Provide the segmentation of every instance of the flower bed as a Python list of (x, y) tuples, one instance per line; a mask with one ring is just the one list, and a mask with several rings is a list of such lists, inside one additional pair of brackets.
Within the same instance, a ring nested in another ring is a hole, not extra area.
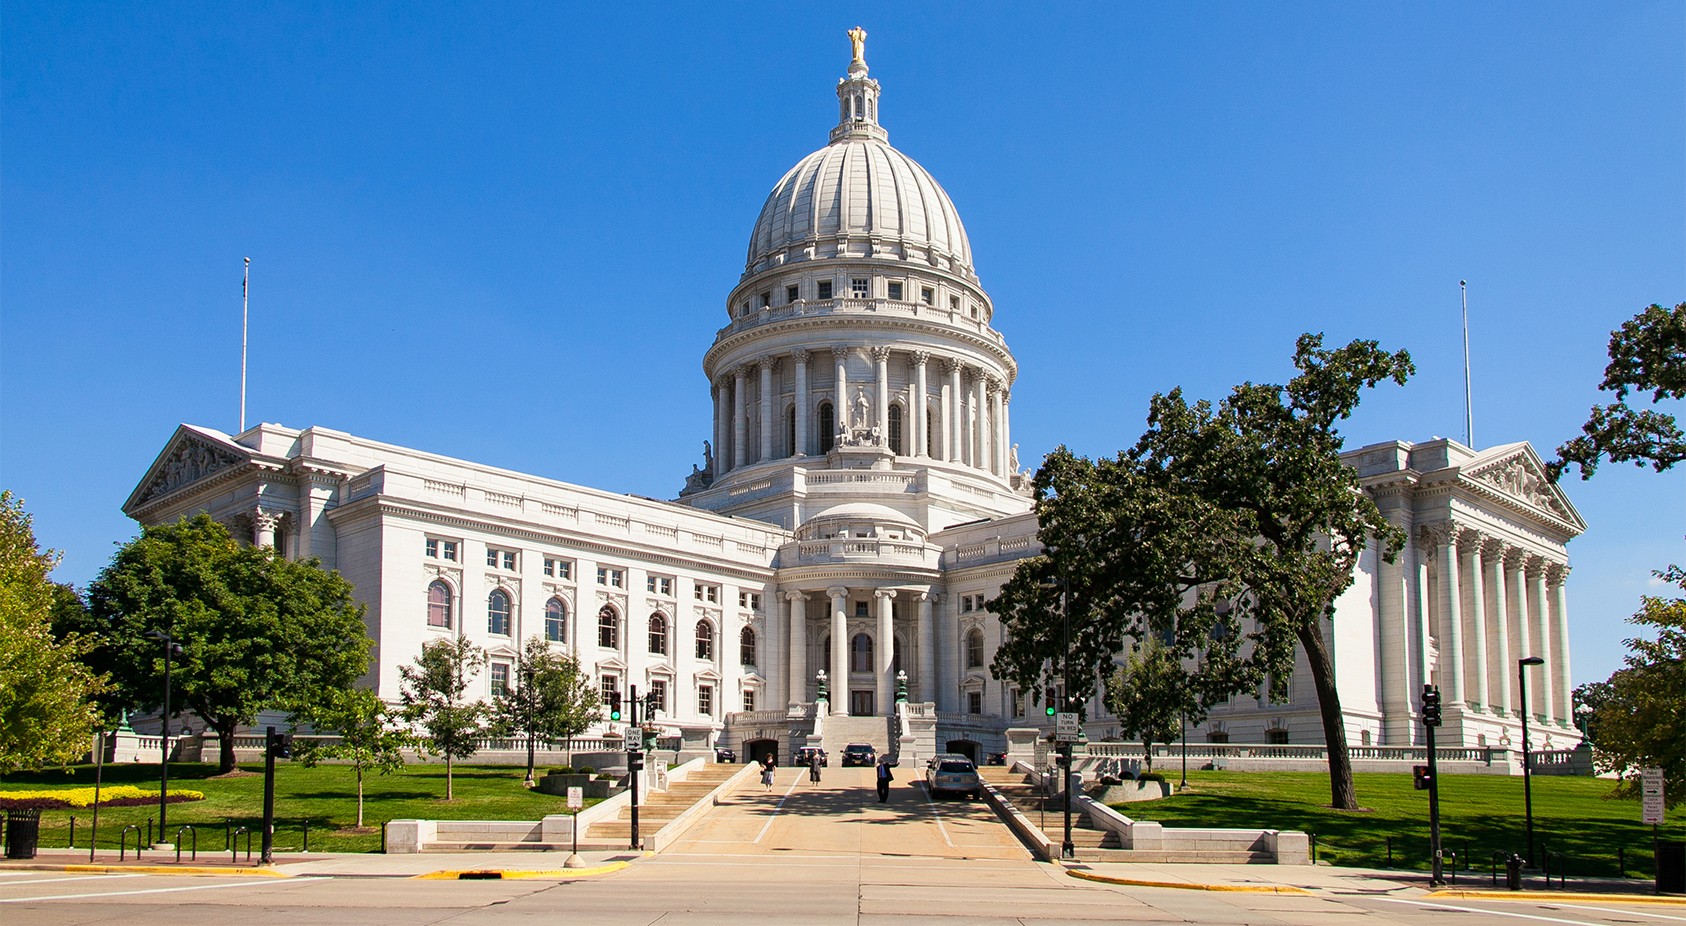
[[(96, 789), (89, 787), (68, 789), (0, 791), (0, 809), (53, 808), (79, 808), (92, 806)], [(116, 785), (100, 789), (100, 802), (102, 806), (131, 806), (158, 803), (159, 790), (148, 790), (130, 785)], [(206, 798), (203, 792), (186, 789), (171, 789), (166, 803), (198, 801)]]

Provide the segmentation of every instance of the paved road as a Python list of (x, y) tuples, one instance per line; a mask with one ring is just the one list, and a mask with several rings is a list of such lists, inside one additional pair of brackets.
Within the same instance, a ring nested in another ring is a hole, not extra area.
[[(164, 922), (231, 922), (239, 926), (294, 926), (316, 922), (380, 926), (576, 923), (594, 926), (736, 926), (758, 923), (872, 926), (1117, 923), (1327, 926), (1456, 926), (1491, 923), (1591, 926), (1686, 924), (1686, 906), (1644, 906), (1613, 901), (1581, 904), (1430, 899), (1419, 890), (1385, 881), (1322, 875), (1322, 888), (1299, 894), (1233, 893), (1097, 884), (1072, 879), (1061, 867), (1035, 861), (979, 805), (964, 801), (928, 802), (920, 789), (902, 781), (889, 805), (877, 805), (868, 770), (828, 769), (821, 787), (808, 786), (805, 773), (782, 770), (772, 793), (750, 784), (667, 853), (639, 860), (622, 871), (579, 880), (421, 881), (389, 877), (286, 877), (88, 874), (0, 869), (0, 925), (89, 926), (146, 918)], [(1331, 869), (1294, 869), (1303, 884)]]

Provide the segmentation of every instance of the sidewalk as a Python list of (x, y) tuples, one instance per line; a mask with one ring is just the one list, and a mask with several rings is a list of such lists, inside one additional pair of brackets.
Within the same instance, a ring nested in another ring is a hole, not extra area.
[(274, 853), (274, 865), (260, 868), (254, 854), (249, 864), (243, 851), (234, 859), (228, 851), (201, 851), (195, 861), (185, 852), (178, 864), (174, 852), (145, 852), (138, 858), (132, 852), (121, 862), (117, 853), (101, 850), (90, 864), (87, 849), (39, 849), (34, 860), (0, 859), (0, 872), (11, 870), (39, 870), (85, 872), (97, 870), (154, 874), (413, 878), (544, 877), (567, 879), (604, 874), (622, 869), (643, 854), (631, 851), (581, 851), (582, 868), (566, 869), (567, 852), (481, 852), (402, 854), (356, 853)]
[(1507, 891), (1501, 886), (1495, 889), (1486, 873), (1462, 873), (1458, 883), (1430, 891), (1427, 872), (1386, 869), (1345, 868), (1322, 865), (1308, 866), (1124, 863), (1068, 863), (1064, 866), (1072, 877), (1105, 883), (1200, 890), (1275, 893), (1313, 893), (1322, 892), (1387, 894), (1410, 891), (1420, 896), (1569, 901), (1580, 899), (1686, 905), (1686, 895), (1655, 895), (1651, 880), (1569, 877), (1563, 889), (1555, 877), (1549, 890), (1538, 876), (1525, 879), (1523, 891)]

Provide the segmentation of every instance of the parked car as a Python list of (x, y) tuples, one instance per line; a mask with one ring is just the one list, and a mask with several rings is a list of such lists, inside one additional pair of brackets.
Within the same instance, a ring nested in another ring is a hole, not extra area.
[(996, 766), (1005, 766), (1007, 757), (1005, 753), (991, 753), (987, 755), (986, 764)]
[(932, 756), (927, 762), (927, 769), (933, 768), (942, 761), (953, 759), (966, 759), (966, 756), (956, 753), (939, 753)]
[(853, 743), (847, 745), (843, 751), (840, 764), (844, 767), (855, 766), (874, 766), (878, 762), (875, 748), (869, 744)]
[(715, 750), (715, 758), (717, 763), (726, 764), (734, 764), (738, 761), (735, 751), (731, 749), (718, 746)]
[(806, 768), (810, 767), (812, 759), (816, 754), (818, 756), (822, 767), (829, 767), (828, 754), (820, 747), (799, 747), (794, 754), (793, 765), (798, 768)]
[(944, 792), (969, 794), (973, 800), (981, 799), (983, 786), (976, 767), (970, 760), (960, 756), (947, 756), (931, 764), (926, 773), (927, 792), (933, 797)]

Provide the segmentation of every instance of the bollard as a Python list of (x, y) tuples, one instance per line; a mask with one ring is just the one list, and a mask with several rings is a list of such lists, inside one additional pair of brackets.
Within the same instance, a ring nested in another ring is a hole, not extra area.
[(1308, 832), (1310, 856), (1310, 860), (1313, 865), (1317, 864), (1317, 834), (1314, 832)]
[(75, 815), (69, 815), (69, 836), (67, 848), (74, 848), (75, 839), (76, 819)]
[(1514, 891), (1522, 890), (1522, 876), (1523, 860), (1520, 856), (1513, 853), (1506, 860), (1506, 889)]
[(1497, 873), (1500, 862), (1506, 859), (1505, 853), (1498, 851), (1493, 851), (1490, 857), (1491, 871), (1491, 886), (1496, 889), (1498, 885)]
[(1386, 840), (1387, 860), (1386, 864), (1388, 868), (1392, 868), (1394, 864), (1393, 857), (1393, 841), (1391, 836), (1387, 836)]
[(1618, 876), (1622, 878), (1626, 878), (1625, 865), (1625, 852), (1624, 847), (1618, 846)]
[(153, 838), (153, 818), (147, 818), (146, 829), (147, 845), (154, 845), (155, 841)]
[(1445, 853), (1450, 856), (1451, 860), (1450, 873), (1450, 883), (1454, 885), (1457, 883), (1458, 857), (1456, 851)]
[(305, 818), (302, 822), (303, 832), (303, 844), (301, 852), (307, 854), (309, 851), (309, 819)]

